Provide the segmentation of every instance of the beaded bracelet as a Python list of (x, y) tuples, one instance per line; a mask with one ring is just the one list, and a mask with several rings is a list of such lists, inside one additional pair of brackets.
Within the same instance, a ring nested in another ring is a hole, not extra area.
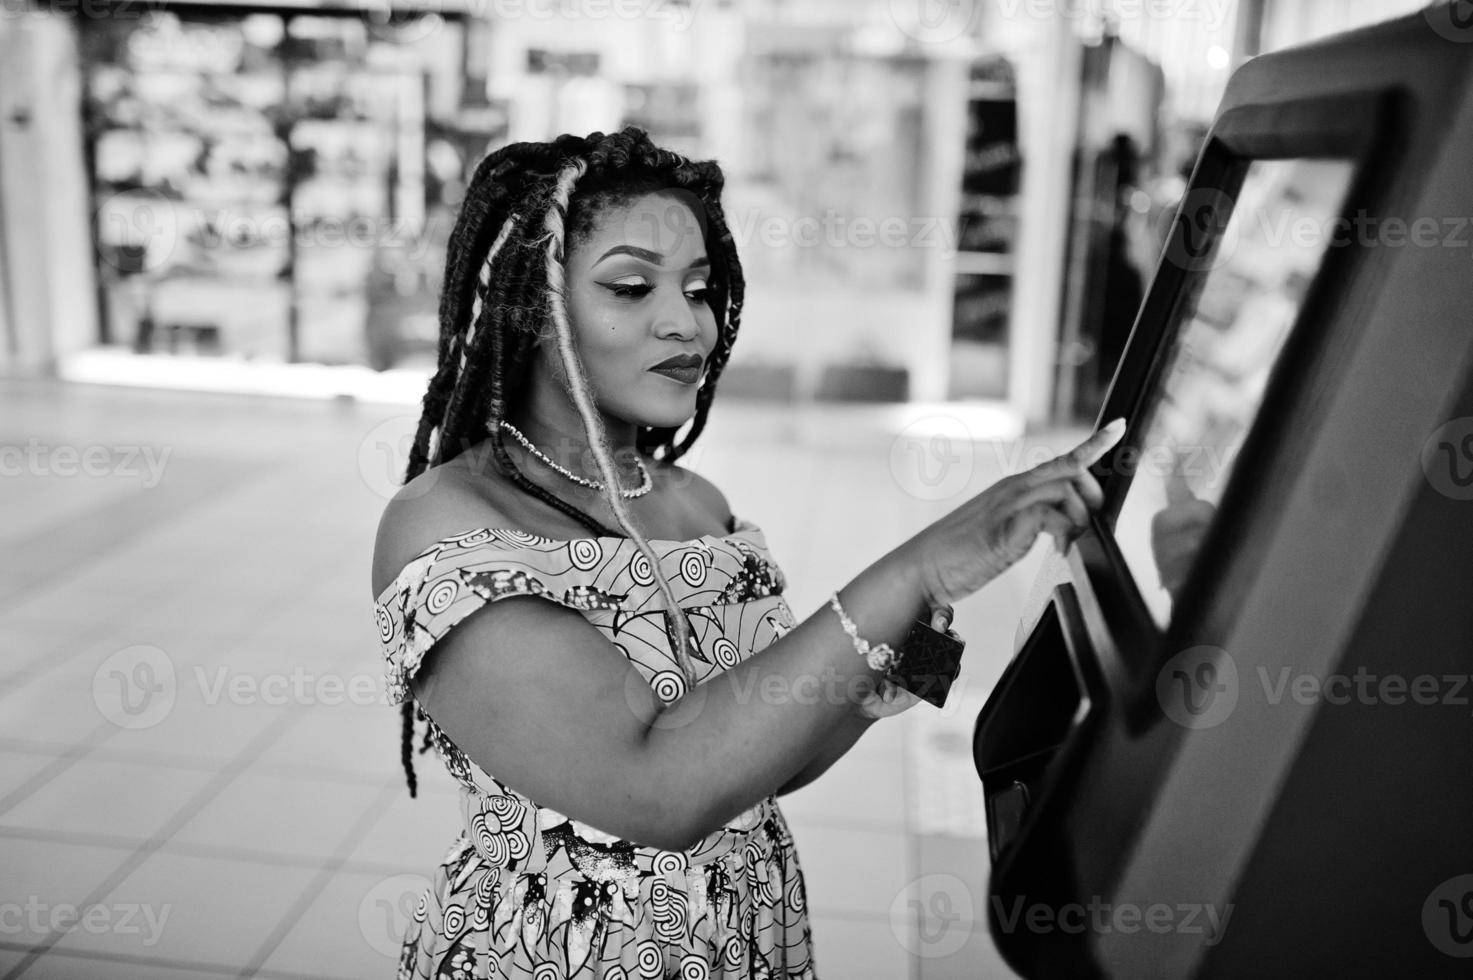
[(857, 626), (845, 612), (840, 604), (837, 591), (830, 597), (830, 604), (839, 617), (845, 633), (850, 637), (857, 652), (866, 659), (867, 664), (873, 669), (881, 671), (888, 675), (893, 672), (900, 662), (900, 654), (888, 644), (883, 643), (872, 645), (858, 635)]
[(858, 636), (857, 627), (842, 609), (835, 591), (829, 603), (838, 615), (857, 652), (864, 657), (870, 667), (883, 672), (888, 680), (939, 708), (944, 706), (948, 694), (959, 673), (965, 642), (954, 630), (938, 631), (922, 620), (916, 620), (898, 650), (887, 644), (872, 645)]

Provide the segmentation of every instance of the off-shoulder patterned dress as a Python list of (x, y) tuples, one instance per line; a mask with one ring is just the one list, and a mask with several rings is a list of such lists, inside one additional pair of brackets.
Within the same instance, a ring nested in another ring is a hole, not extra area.
[[(637, 980), (641, 978), (814, 978), (804, 881), (791, 835), (774, 797), (769, 797), (682, 853), (617, 839), (527, 798), (466, 757), (430, 719), (430, 734), (439, 754), (460, 785), (464, 833), (450, 846), (408, 929), (397, 976), (401, 980), (430, 977)], [(478, 529), (438, 541), (410, 562), (374, 603), (392, 702), (409, 698), (408, 681), (436, 641), (479, 606), (507, 596), (539, 596), (582, 613), (668, 703), (687, 689), (674, 656), (671, 625), (648, 561), (626, 537), (555, 540), (514, 530)], [(757, 525), (734, 518), (730, 533), (680, 541), (650, 541), (697, 640), (697, 681), (733, 667), (797, 625), (781, 593), (786, 583)]]

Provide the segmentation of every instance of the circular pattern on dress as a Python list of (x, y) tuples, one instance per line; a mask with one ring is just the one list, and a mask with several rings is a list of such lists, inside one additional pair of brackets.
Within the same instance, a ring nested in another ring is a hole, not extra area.
[(613, 965), (603, 972), (603, 980), (628, 980), (628, 974), (621, 965)]
[(653, 860), (652, 865), (655, 872), (661, 875), (671, 875), (681, 873), (686, 870), (687, 861), (684, 854), (669, 851), (657, 854)]
[(786, 892), (786, 903), (794, 912), (801, 913), (806, 909), (806, 898), (802, 879), (794, 878), (789, 885)]
[(687, 551), (682, 557), (680, 565), (680, 573), (685, 582), (693, 587), (697, 587), (703, 584), (707, 576), (707, 563), (705, 557), (697, 551)]
[(661, 700), (668, 703), (677, 699), (685, 693), (685, 679), (676, 671), (664, 670), (653, 675), (650, 680), (650, 686)]
[(451, 904), (446, 907), (442, 919), (445, 936), (449, 940), (457, 939), (463, 931), (466, 925), (466, 919), (464, 907), (458, 904)]
[(544, 961), (536, 966), (533, 972), (533, 976), (534, 980), (559, 980), (563, 975), (556, 965), (550, 962)]
[(569, 543), (568, 548), (569, 557), (574, 567), (585, 571), (593, 569), (603, 558), (602, 547), (598, 540), (589, 538), (575, 540)]
[(638, 585), (651, 585), (655, 580), (653, 568), (648, 559), (642, 552), (637, 551), (631, 556), (628, 566), (628, 570), (631, 577)]
[(459, 582), (453, 578), (445, 578), (435, 583), (431, 588), (425, 600), (426, 607), (431, 614), (438, 614), (444, 612), (453, 602), (459, 591)]
[(728, 637), (722, 636), (716, 639), (712, 646), (712, 654), (718, 665), (723, 668), (732, 668), (741, 662), (740, 653), (736, 645)]
[(510, 544), (524, 546), (538, 543), (547, 540), (537, 535), (517, 529), (498, 529), (495, 535), (498, 539)]
[(480, 528), (458, 537), (451, 539), (449, 543), (459, 547), (468, 547), (493, 538), (490, 529), (484, 528)]
[(519, 827), (525, 809), (521, 804), (507, 796), (499, 795), (488, 798), (485, 809), (496, 818), (503, 829)]
[(490, 864), (495, 867), (501, 867), (506, 865), (510, 858), (510, 850), (508, 840), (503, 834), (490, 831), (482, 819), (480, 825), (476, 827), (478, 848)]
[(381, 642), (387, 644), (392, 641), (395, 629), (392, 617), (385, 607), (375, 604), (375, 614)]
[(668, 943), (677, 944), (684, 940), (688, 914), (687, 902), (682, 894), (673, 894), (662, 906), (654, 906), (657, 935)]
[(671, 900), (670, 890), (667, 882), (659, 878), (652, 880), (651, 885), (650, 901), (653, 908), (658, 912), (662, 912), (669, 904)]
[(652, 940), (644, 940), (639, 943), (636, 962), (641, 976), (647, 980), (656, 980), (661, 977), (663, 970), (663, 959), (657, 943)]
[(692, 953), (686, 955), (682, 960), (680, 966), (680, 980), (709, 980), (710, 974), (710, 968), (704, 959), (696, 954)]
[(728, 938), (723, 946), (722, 955), (723, 962), (729, 966), (735, 966), (743, 960), (744, 951), (742, 939), (738, 936), (733, 935)]
[(499, 876), (489, 871), (484, 871), (477, 880), (474, 887), (474, 893), (477, 899), (478, 913), (489, 908), (491, 901), (494, 896)]

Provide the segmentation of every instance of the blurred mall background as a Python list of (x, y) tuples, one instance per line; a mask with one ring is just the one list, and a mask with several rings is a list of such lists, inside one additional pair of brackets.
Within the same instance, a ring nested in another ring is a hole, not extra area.
[(989, 401), (1017, 426), (1091, 420), (1151, 273), (1169, 217), (1228, 75), (1244, 57), (1416, 9), (1419, 0), (402, 0), (288, 0), (260, 4), (196, 0), (2, 0), (0, 37), (0, 371), (112, 383), (357, 395), (368, 400), (415, 401), (434, 355), (436, 295), (445, 240), (466, 178), (488, 147), (635, 124), (687, 155), (719, 159), (729, 176), (727, 203), (751, 284), (743, 337), (722, 384), (725, 395), (778, 400)]
[[(1189, 171), (1231, 70), (1250, 56), (1415, 10), (1416, 0), (281, 0), (0, 0), (0, 643), (0, 978), (389, 977), (408, 913), (460, 822), (452, 786), (428, 757), (418, 766), (426, 791), (410, 801), (397, 762), (397, 711), (343, 689), (381, 676), (367, 580), (374, 525), (403, 471), (403, 449), (435, 355), (437, 294), (446, 237), (474, 164), (497, 144), (637, 125), (684, 154), (718, 159), (749, 288), (743, 326), (708, 430), (689, 460), (766, 532), (800, 619), (869, 561), (997, 478), (1067, 448), (1094, 420)], [(971, 754), (971, 725), (1010, 653), (1038, 552), (957, 610), (969, 652), (960, 692), (942, 713), (922, 706), (875, 730), (819, 782), (783, 800), (808, 875), (817, 967), (826, 980), (1009, 978), (985, 930), (986, 829)], [(949, 436), (938, 478), (897, 439), (902, 431)]]

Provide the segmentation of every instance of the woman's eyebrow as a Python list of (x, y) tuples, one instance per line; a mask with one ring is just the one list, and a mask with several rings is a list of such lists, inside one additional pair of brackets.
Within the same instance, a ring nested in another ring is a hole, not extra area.
[[(663, 264), (664, 256), (660, 253), (636, 246), (625, 244), (620, 244), (612, 247), (596, 260), (594, 266), (612, 256), (619, 254), (627, 254), (651, 263), (658, 266)], [(709, 267), (711, 263), (708, 257), (703, 256), (690, 263), (690, 267)]]

